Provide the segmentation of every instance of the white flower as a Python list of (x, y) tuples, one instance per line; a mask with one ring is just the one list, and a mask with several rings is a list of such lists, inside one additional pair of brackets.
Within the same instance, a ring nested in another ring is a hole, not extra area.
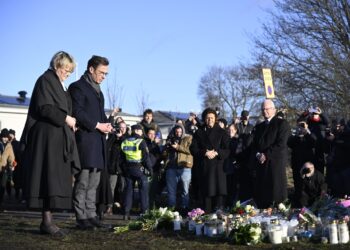
[(175, 217), (179, 216), (179, 212), (175, 211), (174, 213), (173, 211), (173, 216)]
[(281, 211), (286, 211), (286, 206), (282, 203), (281, 202), (278, 206), (278, 209)]
[(212, 220), (216, 220), (218, 218), (216, 214), (212, 214), (210, 218)]
[(162, 217), (166, 212), (167, 210), (167, 207), (163, 208), (161, 207), (160, 206), (159, 211), (161, 214)]
[(251, 205), (247, 205), (245, 208), (245, 210), (248, 214), (249, 213), (251, 212), (253, 207)]

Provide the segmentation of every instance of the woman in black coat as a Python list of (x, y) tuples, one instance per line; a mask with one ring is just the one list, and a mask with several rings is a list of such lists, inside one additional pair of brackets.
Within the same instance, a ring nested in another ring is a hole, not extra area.
[(212, 212), (214, 208), (223, 208), (225, 200), (225, 196), (227, 195), (226, 176), (223, 167), (224, 160), (229, 156), (230, 151), (229, 146), (230, 145), (228, 133), (216, 124), (217, 117), (216, 110), (208, 108), (203, 111), (202, 118), (205, 123), (203, 127), (198, 130), (195, 134), (191, 147), (192, 154), (196, 157), (197, 160), (199, 184), (199, 188), (204, 199), (205, 212)]
[(34, 209), (42, 209), (42, 221), (40, 227), (41, 233), (45, 233), (57, 236), (63, 236), (65, 233), (55, 225), (52, 219), (52, 211), (56, 209), (71, 209), (72, 205), (72, 170), (72, 166), (79, 170), (80, 165), (73, 131), (76, 130), (76, 120), (71, 116), (72, 108), (70, 95), (66, 90), (63, 83), (73, 71), (75, 67), (75, 63), (72, 57), (68, 53), (60, 51), (53, 56), (48, 70), (38, 78), (33, 91), (26, 123), (24, 131), (21, 139), (22, 145), (25, 145), (25, 156), (24, 165), (26, 173), (26, 196), (28, 207)]

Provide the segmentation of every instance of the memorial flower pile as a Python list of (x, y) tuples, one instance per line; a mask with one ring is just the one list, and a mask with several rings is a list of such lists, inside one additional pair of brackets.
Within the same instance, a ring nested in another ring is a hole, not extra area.
[(250, 200), (242, 203), (237, 202), (233, 208), (226, 210), (219, 210), (215, 213), (207, 214), (200, 208), (194, 209), (187, 213), (187, 218), (183, 220), (178, 212), (174, 212), (166, 208), (153, 209), (149, 211), (136, 220), (123, 227), (115, 227), (115, 233), (125, 232), (131, 230), (154, 230), (163, 229), (186, 232), (190, 232), (198, 237), (215, 237), (235, 244), (248, 245), (257, 244), (262, 240), (276, 244), (295, 242), (299, 240), (306, 241), (318, 239), (318, 242), (329, 242), (333, 244), (349, 242), (349, 234), (348, 225), (350, 218), (350, 200), (346, 197), (343, 199), (335, 199), (326, 195), (319, 198), (313, 205), (314, 206), (292, 209), (289, 201), (278, 204), (276, 206), (261, 210), (255, 208), (254, 201)]

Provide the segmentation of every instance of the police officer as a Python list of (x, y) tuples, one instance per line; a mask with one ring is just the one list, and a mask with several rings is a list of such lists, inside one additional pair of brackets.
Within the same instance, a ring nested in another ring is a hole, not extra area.
[(149, 153), (147, 145), (142, 136), (143, 131), (142, 126), (137, 124), (131, 127), (132, 131), (131, 136), (123, 141), (121, 145), (121, 148), (124, 154), (125, 160), (126, 187), (124, 201), (124, 219), (127, 220), (130, 218), (130, 211), (132, 207), (133, 191), (133, 183), (138, 182), (138, 184), (141, 202), (141, 213), (145, 213), (149, 208), (148, 193), (148, 178), (152, 173), (152, 165), (149, 157)]

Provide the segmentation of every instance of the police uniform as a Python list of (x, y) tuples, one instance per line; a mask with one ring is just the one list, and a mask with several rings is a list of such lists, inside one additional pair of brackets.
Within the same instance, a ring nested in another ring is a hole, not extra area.
[[(141, 212), (144, 213), (149, 208), (148, 199), (148, 175), (150, 175), (152, 171), (152, 167), (151, 162), (149, 156), (148, 148), (146, 143), (140, 135), (133, 133), (132, 136), (124, 140), (121, 145), (121, 148), (124, 154), (125, 160), (126, 187), (124, 201), (124, 210), (125, 216), (129, 216), (130, 211), (132, 207), (133, 193), (133, 185), (137, 180), (138, 184), (141, 203)], [(134, 133), (135, 128), (136, 129), (142, 129), (140, 125), (135, 125), (131, 127)]]

